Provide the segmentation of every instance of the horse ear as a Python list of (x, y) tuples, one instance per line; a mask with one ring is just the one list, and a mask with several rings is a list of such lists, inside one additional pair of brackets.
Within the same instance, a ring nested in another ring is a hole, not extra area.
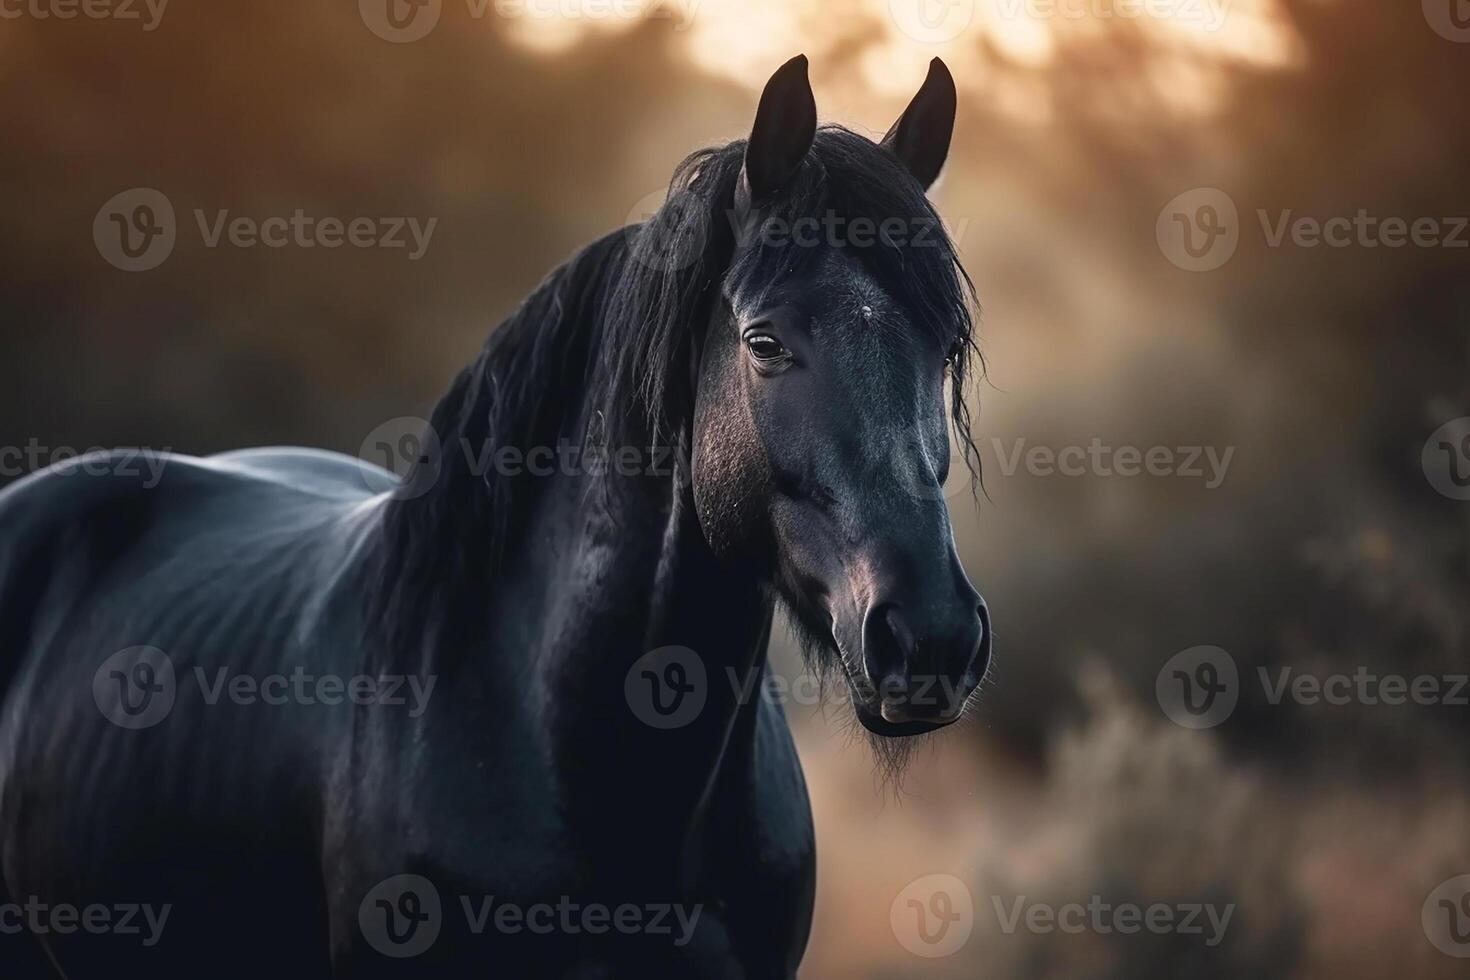
[(882, 145), (894, 153), (926, 190), (938, 176), (948, 154), (956, 112), (957, 98), (954, 80), (942, 61), (936, 56), (931, 62), (927, 76), (918, 93), (882, 140)]
[(779, 189), (797, 171), (813, 142), (816, 126), (816, 108), (808, 77), (808, 61), (805, 55), (797, 55), (778, 68), (767, 82), (761, 97), (750, 137), (747, 144), (740, 186), (747, 203), (760, 202)]

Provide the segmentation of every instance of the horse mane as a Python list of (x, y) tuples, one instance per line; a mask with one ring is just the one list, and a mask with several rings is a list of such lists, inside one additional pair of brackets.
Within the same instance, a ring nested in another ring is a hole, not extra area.
[[(368, 619), (388, 658), (418, 665), (434, 650), (464, 648), (475, 642), (485, 609), (536, 499), (537, 476), (484, 466), (500, 448), (594, 444), (638, 447), (679, 445), (693, 409), (693, 361), (722, 283), (771, 282), (804, 266), (819, 250), (753, 233), (755, 221), (736, 227), (733, 203), (744, 156), (744, 139), (694, 152), (676, 167), (664, 205), (645, 222), (612, 233), (583, 249), (547, 276), (496, 330), (436, 406), (429, 421), (441, 451), (416, 465), (385, 506), (379, 564), (369, 590)], [(763, 205), (756, 218), (764, 224), (832, 213), (846, 220), (898, 218), (928, 225), (927, 247), (898, 245), (881, 236), (857, 252), (878, 281), (912, 312), (915, 329), (931, 330), (943, 346), (953, 346), (952, 419), (967, 467), (978, 474), (979, 460), (963, 395), (967, 374), (980, 355), (972, 334), (974, 289), (941, 222), (921, 188), (895, 157), (861, 134), (830, 124), (819, 129), (805, 162), (777, 200)], [(613, 476), (604, 476), (604, 491), (616, 493)]]

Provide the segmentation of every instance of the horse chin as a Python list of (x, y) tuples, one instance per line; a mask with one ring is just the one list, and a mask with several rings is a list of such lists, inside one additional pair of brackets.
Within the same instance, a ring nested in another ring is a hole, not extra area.
[(896, 722), (885, 719), (877, 712), (865, 706), (853, 697), (853, 707), (858, 721), (870, 733), (887, 738), (900, 738), (926, 734), (948, 726), (954, 722), (955, 718), (944, 720), (908, 720)]

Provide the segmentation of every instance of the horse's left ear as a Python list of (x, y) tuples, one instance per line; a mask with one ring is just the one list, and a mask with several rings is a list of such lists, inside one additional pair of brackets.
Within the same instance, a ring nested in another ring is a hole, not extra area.
[(936, 56), (931, 62), (927, 76), (918, 93), (882, 140), (882, 145), (895, 154), (925, 189), (932, 185), (943, 166), (949, 150), (957, 106), (956, 88), (952, 76), (942, 61)]

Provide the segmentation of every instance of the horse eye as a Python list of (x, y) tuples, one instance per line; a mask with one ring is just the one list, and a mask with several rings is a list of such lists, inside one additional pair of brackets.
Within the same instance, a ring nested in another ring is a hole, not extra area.
[(773, 337), (765, 334), (749, 334), (746, 338), (746, 343), (751, 353), (758, 361), (769, 362), (779, 360), (787, 355), (787, 351), (782, 344)]

